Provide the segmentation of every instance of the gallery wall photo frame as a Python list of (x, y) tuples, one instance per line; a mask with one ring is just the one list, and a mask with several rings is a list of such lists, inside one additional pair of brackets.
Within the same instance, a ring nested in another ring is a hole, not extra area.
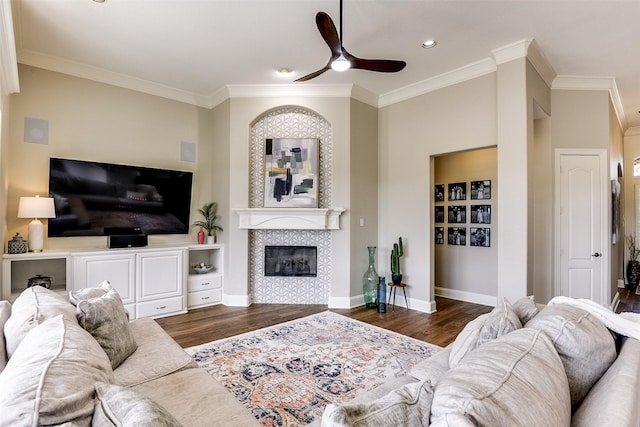
[(444, 202), (445, 200), (445, 193), (444, 184), (437, 184), (435, 185), (434, 186), (434, 202), (438, 203), (439, 202)]
[(444, 223), (445, 221), (445, 207), (443, 206), (435, 206), (434, 209), (434, 222), (437, 223)]
[(470, 246), (483, 247), (491, 247), (490, 240), (491, 229), (482, 227), (470, 227)]
[(447, 190), (448, 197), (448, 201), (463, 201), (467, 199), (467, 182), (456, 182), (454, 183), (449, 183)]
[(477, 181), (471, 181), (470, 185), (471, 189), (471, 200), (486, 200), (491, 199), (491, 180), (481, 180)]
[(467, 205), (449, 205), (448, 208), (448, 223), (455, 224), (462, 224), (468, 222), (466, 221)]
[(448, 231), (447, 235), (448, 243), (449, 245), (462, 246), (466, 246), (466, 227), (448, 227)]
[(319, 150), (319, 138), (269, 138), (265, 141), (264, 150), (265, 157), (264, 174), (264, 207), (297, 207), (318, 208)]
[(478, 224), (491, 224), (491, 205), (470, 205), (470, 213), (471, 223)]
[(434, 230), (434, 243), (437, 245), (444, 245), (445, 238), (445, 234), (444, 227), (435, 227)]

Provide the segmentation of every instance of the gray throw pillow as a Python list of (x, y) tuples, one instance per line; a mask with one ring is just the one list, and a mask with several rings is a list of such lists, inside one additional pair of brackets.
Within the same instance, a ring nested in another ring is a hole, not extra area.
[(518, 427), (543, 426), (569, 426), (571, 418), (569, 387), (562, 363), (550, 339), (540, 330), (522, 328), (486, 343), (469, 354), (443, 376), (436, 385), (431, 409), (431, 427), (464, 426)]
[(523, 326), (540, 312), (535, 302), (533, 295), (525, 297), (521, 298), (514, 303), (513, 304), (513, 309), (519, 318)]
[(140, 427), (179, 427), (180, 423), (169, 413), (157, 403), (133, 390), (118, 386), (97, 381), (95, 385), (96, 393), (96, 404), (91, 427), (133, 426)]
[(340, 405), (329, 404), (325, 409), (322, 419), (322, 427), (361, 427), (370, 426), (374, 427), (398, 425), (409, 426), (424, 426), (429, 425), (430, 410), (433, 397), (433, 390), (429, 381), (427, 380), (405, 385), (372, 402)]
[(526, 324), (526, 327), (538, 329), (544, 331), (552, 341), (563, 363), (570, 386), (572, 404), (575, 408), (586, 395), (590, 389), (615, 360), (617, 356), (615, 342), (612, 335), (603, 323), (588, 312), (576, 307), (564, 304), (553, 304), (545, 307), (539, 314)]
[(463, 330), (458, 335), (453, 343), (449, 357), (449, 364), (451, 368), (459, 363), (462, 359), (466, 355), (483, 344), (522, 327), (520, 320), (507, 299), (506, 298), (489, 313), (480, 316), (467, 324)]
[(109, 281), (105, 280), (96, 287), (92, 288), (86, 288), (79, 290), (69, 291), (69, 300), (75, 307), (81, 301), (89, 300), (90, 299), (100, 297), (104, 295), (112, 289)]
[(129, 322), (127, 314), (120, 297), (115, 289), (112, 289), (102, 296), (78, 302), (76, 314), (79, 324), (93, 336), (103, 349), (109, 358), (113, 369), (117, 368), (123, 361), (138, 348)]

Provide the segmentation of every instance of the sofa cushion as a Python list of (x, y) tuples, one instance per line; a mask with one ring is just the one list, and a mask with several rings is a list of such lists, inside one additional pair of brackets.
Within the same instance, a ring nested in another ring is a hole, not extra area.
[(197, 363), (151, 318), (139, 318), (130, 323), (133, 334), (138, 347), (114, 372), (116, 384), (128, 387), (152, 380), (186, 368), (198, 368)]
[(8, 358), (6, 350), (6, 345), (3, 331), (4, 329), (4, 325), (10, 316), (11, 312), (11, 304), (7, 301), (0, 301), (0, 373), (6, 365)]
[(69, 300), (72, 304), (76, 306), (79, 302), (102, 296), (109, 292), (112, 288), (109, 281), (105, 280), (95, 287), (91, 288), (86, 288), (69, 292)]
[(424, 380), (429, 380), (434, 387), (440, 378), (449, 370), (449, 357), (453, 345), (451, 344), (436, 353), (430, 357), (423, 360), (416, 364), (410, 371), (410, 375), (421, 381)]
[(586, 311), (576, 307), (565, 304), (556, 304), (547, 306), (534, 318), (526, 324), (526, 326), (544, 331), (551, 339), (563, 363), (570, 386), (572, 405), (576, 406), (584, 397), (593, 385), (611, 365), (617, 356), (615, 342), (612, 335), (602, 322)]
[(539, 309), (535, 302), (533, 295), (521, 298), (514, 303), (513, 304), (513, 309), (523, 325), (524, 325), (539, 313)]
[(80, 300), (77, 304), (76, 316), (79, 324), (93, 336), (103, 349), (109, 358), (113, 369), (117, 368), (123, 361), (138, 348), (130, 326), (126, 310), (119, 295), (115, 289), (110, 289), (106, 294), (85, 300)]
[(393, 425), (416, 426), (429, 425), (430, 409), (433, 396), (433, 391), (429, 380), (411, 383), (392, 391), (383, 397), (367, 403), (357, 403), (340, 405), (328, 404), (322, 416), (322, 427), (340, 427), (389, 426)]
[(75, 322), (75, 308), (63, 297), (52, 291), (41, 286), (32, 286), (21, 293), (19, 297), (15, 300), (12, 306), (11, 315), (5, 324), (4, 331), (7, 354), (10, 358), (28, 332), (40, 323), (48, 319), (61, 315), (70, 320)]
[(522, 327), (520, 320), (507, 299), (506, 298), (489, 313), (480, 316), (467, 324), (454, 341), (449, 358), (449, 365), (453, 367), (458, 364), (463, 357), (470, 352), (483, 344)]
[(91, 427), (132, 426), (150, 426), (177, 427), (181, 425), (174, 417), (158, 404), (153, 401), (130, 389), (115, 385), (98, 382), (95, 385), (97, 399)]
[(436, 386), (431, 409), (431, 425), (436, 427), (456, 425), (510, 426), (568, 426), (571, 418), (569, 387), (562, 363), (550, 339), (541, 331), (524, 327), (483, 345), (470, 353), (442, 377)]
[(0, 417), (5, 425), (48, 425), (72, 422), (76, 425), (89, 425), (94, 407), (94, 385), (96, 381), (113, 382), (113, 375), (109, 360), (96, 341), (74, 321), (69, 320), (60, 315), (40, 324), (28, 333), (7, 364), (6, 368), (0, 375)]

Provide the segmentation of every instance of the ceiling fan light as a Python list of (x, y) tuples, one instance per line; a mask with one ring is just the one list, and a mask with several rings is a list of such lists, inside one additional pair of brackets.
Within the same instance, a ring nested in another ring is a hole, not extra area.
[(351, 65), (349, 61), (345, 58), (343, 54), (340, 54), (340, 55), (337, 59), (332, 62), (331, 67), (334, 70), (340, 72), (345, 71), (349, 69)]

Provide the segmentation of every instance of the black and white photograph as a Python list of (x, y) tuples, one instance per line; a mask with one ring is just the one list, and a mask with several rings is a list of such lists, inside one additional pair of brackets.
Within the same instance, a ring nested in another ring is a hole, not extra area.
[(471, 223), (478, 224), (491, 224), (491, 205), (471, 205), (470, 210), (471, 219)]
[(437, 202), (444, 202), (445, 198), (444, 189), (444, 184), (436, 184), (434, 187), (434, 201)]
[(444, 223), (445, 221), (445, 213), (444, 206), (435, 206), (434, 209), (434, 222), (437, 223)]
[(448, 183), (448, 201), (462, 201), (466, 200), (467, 185), (466, 182), (460, 182), (456, 183)]
[(471, 181), (471, 200), (480, 200), (491, 199), (491, 180), (483, 180), (479, 181)]
[(490, 247), (490, 228), (482, 228), (470, 227), (470, 246)]
[(448, 244), (453, 245), (466, 246), (466, 227), (448, 227)]
[(448, 206), (448, 223), (456, 224), (459, 223), (466, 223), (466, 206)]
[(435, 244), (439, 245), (443, 245), (444, 243), (444, 227), (435, 227), (434, 234), (434, 238)]

